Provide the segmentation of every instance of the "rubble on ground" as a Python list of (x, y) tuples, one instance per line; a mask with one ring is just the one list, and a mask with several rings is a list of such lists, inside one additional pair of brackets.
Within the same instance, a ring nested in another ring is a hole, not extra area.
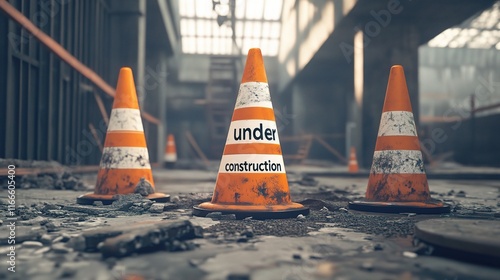
[[(377, 269), (387, 266), (386, 255), (396, 252), (401, 263), (421, 261), (423, 255), (430, 255), (424, 247), (411, 247), (415, 223), (423, 219), (449, 217), (499, 219), (500, 198), (496, 193), (489, 204), (474, 198), (474, 193), (468, 188), (465, 196), (461, 195), (460, 189), (439, 191), (435, 193), (452, 206), (452, 213), (445, 215), (430, 216), (411, 213), (399, 213), (388, 215), (353, 211), (348, 208), (348, 201), (364, 195), (355, 184), (343, 185), (332, 185), (313, 177), (307, 178), (300, 175), (294, 184), (294, 200), (310, 208), (310, 214), (289, 219), (259, 220), (250, 217), (237, 221), (235, 214), (211, 213), (205, 218), (191, 218), (192, 206), (210, 200), (213, 193), (196, 191), (172, 194), (170, 202), (159, 203), (144, 198), (142, 190), (126, 195), (115, 195), (113, 204), (105, 205), (98, 201), (91, 205), (80, 205), (61, 199), (48, 200), (32, 199), (30, 203), (19, 203), (15, 211), (18, 218), (16, 228), (19, 256), (31, 265), (37, 262), (51, 269), (36, 266), (22, 274), (29, 278), (38, 273), (54, 275), (53, 279), (82, 277), (82, 267), (98, 264), (103, 279), (107, 279), (122, 267), (132, 267), (137, 262), (137, 271), (144, 271), (149, 261), (158, 258), (180, 259), (173, 266), (184, 265), (189, 269), (202, 270), (215, 263), (212, 259), (222, 252), (230, 251), (234, 253), (226, 258), (245, 260), (246, 255), (255, 252), (271, 254), (274, 249), (265, 247), (281, 239), (291, 240), (297, 245), (292, 244), (285, 257), (275, 261), (286, 269), (291, 270), (289, 280), (299, 270), (299, 275), (309, 269), (327, 275), (342, 275), (344, 270), (339, 269), (333, 274), (331, 263), (358, 263), (350, 268), (360, 275), (387, 275)], [(232, 271), (223, 279), (254, 278), (254, 274), (247, 271)], [(0, 253), (4, 252), (8, 246), (8, 235), (0, 230)], [(0, 199), (0, 213), (6, 213), (8, 204), (6, 199)], [(347, 242), (356, 248), (347, 255), (343, 255)], [(410, 247), (399, 247), (394, 242), (408, 243)], [(5, 214), (0, 214), (4, 225), (8, 223)], [(135, 270), (115, 276), (132, 275)], [(301, 279), (310, 279), (311, 274), (306, 273)], [(303, 240), (320, 240), (310, 244)], [(362, 262), (357, 261), (362, 258), (367, 258)], [(272, 255), (264, 256), (273, 259)]]
[[(72, 173), (69, 168), (66, 167), (55, 161), (34, 161), (10, 159), (0, 159), (0, 168), (7, 168), (8, 165), (14, 165), (18, 168), (29, 168), (38, 170), (39, 173), (23, 175), (16, 175), (16, 188), (21, 189), (41, 189), (64, 190), (71, 190), (80, 191), (88, 189), (88, 188), (80, 178), (80, 177)], [(7, 177), (0, 177), (0, 188), (6, 189), (8, 185)]]

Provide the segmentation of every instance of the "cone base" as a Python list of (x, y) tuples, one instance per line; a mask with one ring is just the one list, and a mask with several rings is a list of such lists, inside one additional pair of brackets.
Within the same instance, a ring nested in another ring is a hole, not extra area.
[(210, 213), (217, 212), (221, 212), (223, 215), (228, 214), (235, 214), (237, 219), (243, 219), (247, 217), (251, 217), (254, 219), (274, 219), (295, 218), (300, 214), (305, 215), (309, 215), (309, 208), (297, 203), (292, 203), (285, 205), (275, 205), (271, 206), (259, 205), (235, 205), (215, 204), (210, 202), (206, 202), (193, 207), (193, 215), (201, 217), (204, 217)]
[[(96, 201), (100, 201), (105, 205), (113, 204), (111, 203), (117, 199), (112, 199), (115, 194), (113, 195), (103, 195), (92, 193), (87, 193), (89, 194), (82, 195), (78, 197), (77, 198), (77, 203), (83, 205), (91, 205)], [(143, 198), (147, 199), (154, 200), (157, 202), (169, 202), (170, 199), (170, 195), (168, 195), (161, 193), (153, 193)]]
[(357, 210), (362, 211), (384, 213), (406, 213), (429, 214), (433, 214), (450, 213), (450, 206), (438, 200), (431, 199), (431, 200), (424, 202), (381, 202), (363, 201), (359, 201), (349, 202), (349, 209)]

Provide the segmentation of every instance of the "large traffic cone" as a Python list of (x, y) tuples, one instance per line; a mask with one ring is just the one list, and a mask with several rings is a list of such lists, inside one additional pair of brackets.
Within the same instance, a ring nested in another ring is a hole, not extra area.
[(77, 198), (77, 203), (82, 204), (91, 204), (95, 201), (101, 201), (105, 204), (109, 204), (114, 200), (113, 196), (117, 194), (130, 194), (135, 192), (140, 193), (146, 198), (158, 201), (168, 201), (169, 196), (162, 193), (156, 193), (154, 190), (154, 184), (144, 132), (133, 78), (132, 69), (124, 67), (120, 71), (112, 110), (107, 131), (103, 152), (97, 177), (97, 181), (94, 192), (81, 196)]
[(351, 147), (350, 152), (350, 156), (348, 165), (348, 169), (349, 173), (358, 173), (359, 169), (358, 163), (357, 160), (355, 147)]
[(431, 198), (413, 115), (404, 73), (403, 66), (396, 65), (391, 68), (383, 110), (370, 174), (366, 194), (365, 201), (356, 201), (349, 204), (350, 208), (357, 210), (379, 212), (403, 212), (426, 213), (440, 213), (449, 212), (449, 206)]
[(272, 105), (262, 55), (260, 49), (250, 49), (248, 55), (225, 146), (213, 195), (211, 202), (202, 203), (194, 208), (193, 215), (204, 216), (211, 212), (221, 212), (225, 214), (235, 214), (238, 219), (251, 216), (257, 219), (274, 218), (287, 218), (309, 213), (309, 209), (300, 204), (291, 201), (288, 183)]
[(166, 144), (165, 151), (164, 164), (165, 168), (172, 168), (174, 167), (177, 160), (177, 156), (176, 149), (175, 139), (173, 134), (169, 134), (167, 138), (167, 142)]

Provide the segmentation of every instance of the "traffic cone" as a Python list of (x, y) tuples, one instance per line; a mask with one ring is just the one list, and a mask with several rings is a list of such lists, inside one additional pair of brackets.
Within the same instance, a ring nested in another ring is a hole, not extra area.
[(256, 219), (296, 217), (300, 214), (308, 215), (309, 209), (300, 204), (291, 201), (288, 183), (270, 95), (262, 55), (260, 49), (250, 49), (248, 55), (228, 134), (211, 202), (206, 202), (194, 207), (193, 214), (197, 216), (205, 216), (211, 212), (221, 212), (225, 214), (235, 214), (238, 219), (251, 216)]
[(165, 168), (172, 168), (174, 167), (177, 160), (177, 156), (176, 149), (175, 139), (173, 134), (169, 134), (167, 138), (167, 142), (166, 144), (165, 151), (164, 164)]
[(91, 204), (95, 201), (101, 201), (105, 204), (110, 204), (114, 199), (114, 195), (119, 194), (130, 194), (135, 192), (140, 193), (146, 198), (158, 201), (168, 201), (169, 196), (162, 193), (156, 193), (154, 190), (154, 184), (144, 132), (133, 78), (132, 69), (124, 67), (120, 71), (112, 110), (107, 131), (103, 152), (97, 177), (97, 181), (94, 192), (77, 197), (77, 203), (82, 204)]
[(350, 209), (377, 212), (403, 212), (426, 213), (442, 213), (449, 212), (449, 206), (431, 198), (413, 115), (404, 73), (403, 66), (396, 65), (391, 68), (377, 140), (368, 184), (364, 201), (356, 201), (349, 204)]
[(350, 157), (348, 165), (348, 169), (349, 173), (358, 173), (359, 169), (358, 163), (357, 160), (355, 147), (351, 147), (350, 152)]

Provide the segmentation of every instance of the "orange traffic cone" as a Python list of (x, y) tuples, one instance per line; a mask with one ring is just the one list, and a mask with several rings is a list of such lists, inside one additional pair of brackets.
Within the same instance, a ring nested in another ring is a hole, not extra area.
[(153, 179), (145, 137), (133, 78), (132, 69), (123, 67), (120, 71), (115, 97), (106, 136), (103, 153), (97, 177), (97, 181), (94, 193), (83, 195), (77, 198), (77, 203), (82, 204), (91, 204), (95, 201), (101, 201), (105, 204), (109, 204), (114, 200), (113, 196), (117, 194), (130, 194), (136, 192), (141, 193), (145, 198), (152, 199), (159, 201), (168, 201), (169, 196), (164, 194), (155, 192)]
[(257, 219), (274, 218), (286, 218), (295, 217), (300, 214), (308, 215), (309, 209), (300, 204), (291, 201), (288, 183), (273, 109), (262, 56), (260, 49), (250, 49), (248, 55), (223, 154), (213, 195), (211, 202), (206, 202), (194, 207), (193, 215), (204, 216), (211, 212), (221, 212), (225, 214), (235, 214), (238, 219), (251, 216)]
[(349, 173), (358, 173), (359, 169), (358, 163), (357, 160), (355, 147), (351, 147), (350, 153), (350, 157), (348, 165), (348, 169)]
[(174, 167), (177, 160), (177, 156), (176, 149), (175, 139), (173, 134), (169, 134), (167, 138), (167, 142), (166, 144), (165, 151), (164, 164), (165, 168), (172, 168)]
[(356, 201), (349, 204), (350, 209), (366, 211), (383, 212), (441, 213), (449, 212), (449, 206), (431, 198), (414, 120), (404, 73), (403, 66), (397, 65), (391, 68), (383, 110), (370, 174), (367, 188), (365, 201)]

